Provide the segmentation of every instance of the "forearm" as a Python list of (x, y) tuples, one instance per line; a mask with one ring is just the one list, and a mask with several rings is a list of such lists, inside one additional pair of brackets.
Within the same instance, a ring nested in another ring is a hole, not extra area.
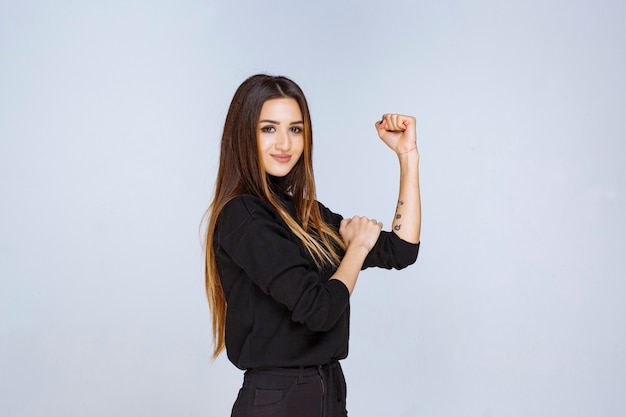
[(421, 224), (421, 204), (419, 184), (419, 154), (416, 148), (406, 153), (398, 155), (400, 166), (400, 185), (398, 202), (392, 225), (392, 230), (402, 239), (408, 242), (417, 243), (420, 241)]
[(330, 279), (336, 279), (342, 282), (347, 287), (350, 294), (352, 294), (357, 281), (358, 276), (364, 261), (369, 251), (364, 247), (354, 245), (356, 246), (349, 246), (338, 268), (335, 273)]

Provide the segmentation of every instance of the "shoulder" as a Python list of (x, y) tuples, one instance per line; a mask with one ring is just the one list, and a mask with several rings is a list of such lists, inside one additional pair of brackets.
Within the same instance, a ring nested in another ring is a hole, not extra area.
[(260, 198), (256, 196), (246, 194), (237, 196), (230, 200), (223, 208), (218, 217), (218, 223), (228, 223), (265, 218), (278, 218), (280, 217), (272, 205)]
[(251, 195), (239, 195), (228, 201), (218, 215), (214, 237), (216, 244), (221, 245), (225, 244), (230, 241), (238, 241), (247, 235), (274, 233), (278, 233), (286, 227), (283, 220), (273, 206), (261, 198)]
[(271, 208), (271, 205), (262, 199), (253, 195), (243, 194), (235, 197), (228, 201), (222, 210), (221, 214), (226, 213), (240, 213), (246, 215), (254, 215), (256, 212)]

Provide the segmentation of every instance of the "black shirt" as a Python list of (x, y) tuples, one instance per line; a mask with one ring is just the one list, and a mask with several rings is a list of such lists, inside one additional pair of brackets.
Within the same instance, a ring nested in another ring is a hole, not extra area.
[[(272, 206), (260, 198), (243, 194), (230, 201), (219, 215), (214, 241), (218, 271), (227, 302), (226, 329), (226, 344), (228, 359), (239, 368), (313, 366), (327, 363), (332, 360), (346, 358), (348, 351), (349, 321), (349, 291), (341, 281), (328, 279), (334, 274), (336, 267), (317, 268), (309, 253)], [(420, 246), (402, 240), (395, 233), (383, 231), (364, 262), (363, 269), (372, 266), (401, 269), (415, 262)], [(338, 230), (342, 217), (320, 204), (321, 213), (327, 223)], [(295, 219), (295, 206), (288, 195), (281, 193), (281, 201)]]

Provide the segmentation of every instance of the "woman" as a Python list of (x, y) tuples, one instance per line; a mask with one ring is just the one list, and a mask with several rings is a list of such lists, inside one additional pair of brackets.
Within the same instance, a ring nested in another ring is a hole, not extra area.
[(206, 247), (206, 286), (212, 317), (215, 358), (226, 348), (229, 360), (245, 372), (243, 384), (232, 411), (234, 417), (248, 416), (331, 417), (347, 415), (345, 381), (338, 361), (348, 356), (349, 300), (360, 270), (371, 266), (400, 269), (414, 263), (418, 253), (421, 217), (418, 171), (419, 156), (416, 145), (415, 118), (388, 113), (375, 125), (380, 137), (398, 156), (400, 163), (400, 192), (391, 232), (381, 232), (382, 223), (358, 215), (346, 220), (316, 201), (312, 165), (312, 130), (307, 102), (300, 88), (288, 78), (257, 74), (246, 80), (236, 91), (227, 115), (222, 139), (220, 161), (214, 198), (209, 211)]

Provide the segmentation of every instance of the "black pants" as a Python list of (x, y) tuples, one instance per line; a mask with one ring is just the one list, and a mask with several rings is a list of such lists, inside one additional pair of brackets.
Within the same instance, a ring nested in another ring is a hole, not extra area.
[(347, 417), (346, 404), (346, 386), (344, 376), (339, 363), (335, 361), (329, 364), (315, 367), (289, 368), (274, 368), (252, 369), (246, 371), (243, 384), (233, 408), (231, 417)]

